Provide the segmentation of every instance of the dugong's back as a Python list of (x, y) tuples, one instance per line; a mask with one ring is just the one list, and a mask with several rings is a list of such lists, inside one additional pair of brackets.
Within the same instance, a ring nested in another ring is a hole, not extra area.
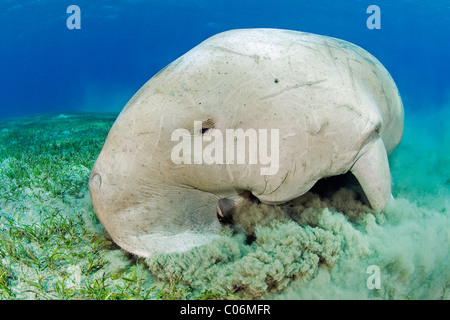
[[(402, 139), (404, 114), (402, 102), (395, 83), (389, 73), (375, 57), (360, 47), (349, 42), (335, 38), (297, 31), (274, 29), (239, 29), (221, 33), (208, 39), (187, 53), (188, 59), (181, 58), (173, 63), (178, 70), (177, 83), (182, 82), (183, 68), (194, 70), (197, 64), (203, 75), (199, 78), (205, 80), (204, 65), (208, 63), (209, 73), (219, 70), (223, 64), (232, 65), (234, 56), (259, 64), (271, 65), (263, 71), (269, 77), (256, 79), (257, 74), (246, 73), (256, 81), (260, 80), (261, 95), (256, 92), (252, 95), (268, 100), (277, 96), (302, 87), (308, 88), (320, 84), (318, 92), (315, 96), (310, 92), (303, 94), (311, 101), (293, 101), (278, 105), (278, 109), (293, 108), (302, 103), (305, 108), (314, 105), (314, 101), (321, 101), (316, 112), (327, 110), (332, 112), (341, 99), (345, 103), (349, 96), (355, 99), (354, 111), (363, 115), (372, 113), (374, 108), (379, 110), (383, 121), (380, 131), (389, 154)], [(234, 90), (238, 91), (239, 87), (245, 87), (245, 83), (236, 78)], [(230, 75), (246, 77), (237, 70)], [(192, 71), (185, 74), (192, 77)], [(259, 86), (255, 85), (252, 89), (257, 90)], [(224, 55), (216, 54), (223, 51)], [(277, 86), (272, 85), (275, 81)]]

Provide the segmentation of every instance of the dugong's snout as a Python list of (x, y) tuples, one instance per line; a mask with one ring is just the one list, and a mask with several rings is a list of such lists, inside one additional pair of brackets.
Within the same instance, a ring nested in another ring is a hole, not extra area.
[(105, 148), (92, 169), (89, 181), (89, 188), (96, 215), (114, 242), (124, 249), (140, 256), (145, 257), (154, 252), (177, 252), (184, 251), (211, 241), (217, 234), (221, 227), (217, 214), (218, 197), (214, 194), (175, 184), (164, 183), (156, 179), (133, 179), (115, 170), (109, 170), (112, 157), (109, 150)]

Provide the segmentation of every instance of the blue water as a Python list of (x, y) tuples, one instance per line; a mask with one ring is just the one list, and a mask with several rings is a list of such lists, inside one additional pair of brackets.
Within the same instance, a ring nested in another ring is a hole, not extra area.
[[(119, 111), (137, 90), (152, 76), (169, 63), (208, 37), (222, 31), (237, 28), (266, 27), (304, 31), (337, 37), (354, 43), (366, 49), (381, 61), (392, 75), (398, 86), (404, 102), (406, 111), (419, 108), (440, 108), (450, 100), (450, 2), (446, 0), (422, 1), (404, 1), (266, 0), (115, 0), (109, 1), (63, 0), (0, 0), (0, 118), (52, 112), (91, 111), (95, 112)], [(369, 16), (366, 12), (367, 6), (377, 4), (381, 10), (381, 29), (369, 30), (365, 24)], [(81, 29), (68, 30), (66, 23), (71, 14), (66, 13), (67, 6), (75, 4), (81, 9)]]

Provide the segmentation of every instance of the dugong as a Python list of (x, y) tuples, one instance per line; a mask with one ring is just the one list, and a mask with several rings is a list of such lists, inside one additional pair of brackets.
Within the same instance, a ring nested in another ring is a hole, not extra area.
[(179, 252), (207, 243), (216, 237), (222, 226), (217, 215), (218, 201), (250, 193), (264, 203), (281, 204), (304, 194), (320, 179), (350, 172), (356, 177), (372, 208), (381, 211), (391, 197), (391, 179), (387, 155), (398, 145), (402, 137), (404, 112), (399, 92), (389, 73), (376, 58), (358, 46), (342, 40), (309, 33), (275, 29), (241, 29), (220, 33), (204, 41), (153, 76), (130, 100), (120, 114), (111, 129), (90, 175), (89, 189), (96, 214), (114, 242), (131, 253), (144, 257), (156, 252)]

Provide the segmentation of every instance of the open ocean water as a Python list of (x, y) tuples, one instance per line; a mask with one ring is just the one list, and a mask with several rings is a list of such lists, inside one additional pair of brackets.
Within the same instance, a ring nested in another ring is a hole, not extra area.
[[(181, 298), (194, 299), (199, 297), (289, 299), (450, 299), (450, 293), (450, 45), (450, 4), (447, 0), (425, 1), (239, 0), (60, 1), (54, 0), (1, 0), (0, 5), (0, 245), (0, 299), (30, 299)], [(146, 81), (171, 62), (207, 38), (222, 31), (240, 28), (279, 28), (315, 33), (349, 41), (367, 50), (383, 64), (392, 76), (399, 90), (405, 110), (405, 128), (402, 142), (390, 157), (393, 199), (383, 214), (347, 215), (342, 213), (357, 200), (343, 191), (328, 201), (309, 194), (300, 205), (306, 212), (296, 220), (280, 217), (272, 207), (250, 205), (245, 209), (254, 216), (273, 217), (274, 223), (255, 219), (260, 226), (251, 244), (239, 233), (191, 253), (150, 257), (144, 261), (124, 252), (112, 242), (96, 218), (88, 192), (89, 173), (115, 119), (130, 98)], [(372, 276), (381, 275), (379, 286)], [(367, 10), (371, 5), (377, 6), (375, 11)]]

